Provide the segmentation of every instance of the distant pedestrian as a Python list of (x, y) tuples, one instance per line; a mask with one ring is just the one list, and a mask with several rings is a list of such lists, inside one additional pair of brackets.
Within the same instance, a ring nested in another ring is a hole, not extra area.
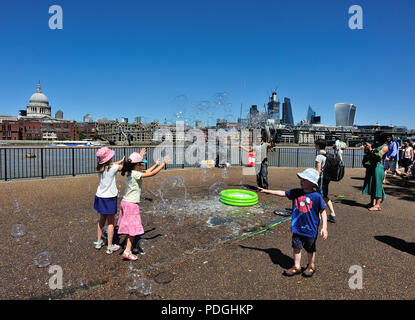
[[(300, 184), (301, 188), (284, 191), (276, 190), (268, 190), (261, 188), (258, 189), (264, 193), (273, 194), (282, 197), (286, 197), (292, 201), (292, 217), (291, 222), (292, 242), (294, 265), (292, 268), (284, 271), (284, 276), (292, 276), (303, 273), (303, 277), (312, 277), (316, 270), (315, 260), (316, 256), (316, 243), (320, 221), (322, 225), (320, 233), (323, 239), (326, 240), (328, 236), (327, 227), (327, 217), (324, 202), (322, 196), (317, 190), (318, 186), (319, 174), (314, 168), (309, 168), (296, 175), (300, 178)], [(301, 250), (304, 248), (308, 256), (308, 264), (306, 268), (303, 272), (301, 266)]]
[(384, 156), (388, 151), (388, 146), (385, 134), (381, 133), (377, 133), (375, 136), (375, 142), (373, 146), (369, 142), (365, 142), (364, 145), (365, 155), (363, 159), (364, 166), (367, 168), (362, 193), (371, 196), (371, 202), (369, 205), (369, 211), (381, 211), (381, 204), (386, 197), (383, 187), (383, 182), (385, 175), (384, 168), (382, 164), (382, 160)]
[(409, 168), (412, 163), (413, 163), (414, 159), (414, 150), (410, 144), (408, 140), (407, 140), (404, 142), (402, 163), (405, 169), (405, 175), (409, 175)]
[(144, 234), (144, 229), (141, 222), (140, 209), (142, 178), (150, 177), (155, 175), (165, 166), (168, 161), (168, 157), (166, 157), (161, 165), (159, 165), (159, 160), (151, 167), (144, 172), (140, 172), (146, 162), (140, 153), (135, 152), (130, 155), (128, 160), (123, 164), (121, 175), (127, 174), (126, 188), (125, 193), (120, 205), (120, 215), (118, 221), (118, 234), (127, 234), (127, 242), (122, 257), (129, 260), (137, 260), (137, 256), (132, 253), (132, 246), (135, 236)]
[(342, 143), (341, 141), (337, 139), (335, 142), (335, 145), (333, 147), (334, 153), (343, 163), (343, 156)]
[(238, 146), (247, 152), (256, 152), (255, 163), (255, 169), (257, 180), (258, 187), (268, 189), (269, 185), (268, 178), (268, 157), (267, 159), (268, 150), (274, 148), (274, 142), (271, 136), (270, 142), (265, 142), (263, 137), (260, 138), (260, 144), (251, 148), (247, 148), (241, 145)]
[(385, 155), (384, 163), (384, 167), (385, 177), (383, 181), (384, 184), (386, 181), (387, 171), (391, 169), (393, 176), (400, 175), (402, 175), (401, 174), (398, 169), (399, 157), (399, 145), (397, 141), (393, 139), (393, 135), (387, 133), (386, 138), (387, 136), (388, 151)]
[(315, 168), (319, 174), (318, 186), (320, 191), (323, 196), (323, 198), (329, 209), (329, 214), (328, 212), (327, 220), (334, 223), (337, 221), (337, 216), (336, 216), (333, 204), (329, 197), (328, 192), (330, 180), (324, 176), (324, 171), (326, 163), (327, 158), (326, 147), (326, 141), (323, 139), (319, 139), (315, 141), (315, 148), (318, 152), (318, 153), (315, 159)]
[(117, 202), (118, 190), (116, 184), (116, 175), (122, 168), (121, 163), (125, 162), (123, 157), (119, 162), (112, 162), (115, 152), (107, 147), (102, 147), (97, 151), (96, 155), (98, 159), (98, 163), (96, 169), (98, 174), (99, 182), (97, 190), (95, 195), (94, 208), (100, 215), (100, 218), (97, 227), (97, 240), (94, 244), (96, 249), (100, 249), (104, 244), (102, 240), (102, 233), (106, 222), (108, 221), (108, 241), (106, 254), (109, 254), (120, 249), (119, 245), (111, 243), (113, 242), (115, 214), (117, 213)]

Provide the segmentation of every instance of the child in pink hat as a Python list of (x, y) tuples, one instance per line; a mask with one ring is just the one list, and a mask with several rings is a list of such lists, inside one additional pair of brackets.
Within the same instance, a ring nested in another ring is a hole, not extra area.
[[(94, 244), (96, 249), (100, 249), (104, 244), (102, 240), (102, 230), (108, 220), (108, 241), (106, 253), (109, 254), (120, 249), (120, 246), (112, 243), (113, 239), (114, 231), (115, 214), (117, 213), (117, 202), (118, 190), (116, 184), (116, 174), (122, 170), (122, 164), (125, 158), (124, 156), (120, 161), (112, 162), (115, 152), (107, 147), (103, 147), (98, 150), (96, 154), (98, 162), (96, 169), (98, 174), (99, 182), (94, 201), (94, 208), (100, 215), (97, 227), (97, 240)], [(145, 154), (145, 148), (141, 151)]]
[(140, 172), (147, 161), (143, 159), (142, 155), (134, 151), (130, 156), (128, 160), (123, 164), (121, 175), (127, 174), (126, 187), (125, 194), (120, 205), (120, 215), (118, 221), (118, 234), (127, 234), (127, 241), (125, 249), (122, 255), (123, 259), (133, 260), (137, 260), (137, 256), (131, 253), (131, 249), (135, 236), (144, 234), (144, 230), (141, 223), (140, 208), (139, 206), (141, 194), (142, 178), (150, 177), (155, 175), (165, 166), (169, 159), (167, 156), (159, 166), (159, 160), (151, 167), (144, 172)]

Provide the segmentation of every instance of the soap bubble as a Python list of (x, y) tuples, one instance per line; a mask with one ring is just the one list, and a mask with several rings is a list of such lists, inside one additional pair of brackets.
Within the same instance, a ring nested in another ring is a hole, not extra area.
[(172, 281), (174, 278), (173, 274), (169, 272), (162, 272), (157, 275), (156, 275), (155, 279), (154, 279), (156, 283), (162, 284), (166, 284)]
[(80, 287), (85, 289), (87, 287), (85, 283), (84, 279), (80, 278), (79, 281), (79, 283)]
[(16, 238), (20, 237), (24, 235), (25, 235), (25, 228), (23, 224), (15, 224), (12, 226), (11, 235), (12, 236)]
[(216, 93), (213, 97), (213, 102), (219, 107), (225, 106), (227, 98), (228, 94), (227, 92), (218, 92), (220, 93)]
[(27, 212), (26, 213), (29, 218), (33, 221), (36, 220), (36, 215), (29, 209), (25, 211)]
[(140, 252), (141, 254), (145, 254), (148, 253), (150, 247), (149, 243), (147, 239), (141, 239), (138, 241), (138, 245), (141, 251)]
[(173, 103), (174, 110), (185, 110), (188, 104), (188, 99), (186, 95), (184, 94), (180, 94), (174, 98)]
[(210, 102), (208, 101), (201, 101), (195, 105), (194, 105), (193, 109), (194, 108), (198, 115), (207, 111), (210, 107)]
[(227, 187), (226, 183), (222, 182), (216, 182), (209, 187), (209, 198), (214, 199), (219, 199), (221, 191), (225, 189)]
[(148, 279), (144, 277), (140, 277), (136, 282), (137, 287), (137, 291), (141, 294), (145, 296), (152, 294), (156, 288), (156, 282), (153, 280)]
[(139, 289), (139, 287), (143, 287), (142, 286), (141, 280), (144, 273), (142, 270), (135, 268), (135, 266), (131, 261), (129, 267), (129, 272), (127, 277), (126, 284), (127, 290), (131, 291)]
[(123, 180), (118, 179), (116, 180), (116, 184), (118, 191), (118, 196), (124, 196), (124, 194), (126, 186), (126, 182)]
[(202, 182), (205, 182), (203, 183), (207, 182), (208, 178), (208, 169), (204, 168), (202, 170), (202, 174), (201, 178)]
[(34, 231), (30, 231), (29, 233), (28, 231), (28, 236), (32, 239), (36, 239), (37, 237), (36, 233)]
[(228, 179), (229, 177), (229, 168), (226, 163), (222, 169), (221, 167), (220, 174), (221, 172), (221, 177), (224, 179)]
[(173, 176), (171, 177), (165, 178), (162, 182), (160, 186), (160, 194), (163, 201), (168, 207), (168, 210), (174, 206), (174, 199), (184, 199), (187, 195), (186, 185), (182, 176)]
[(147, 212), (145, 215), (141, 214), (141, 223), (143, 227), (146, 226), (148, 226), (151, 222), (151, 217)]
[(17, 213), (20, 212), (21, 208), (21, 201), (19, 199), (15, 198), (13, 202), (13, 213)]
[(46, 251), (39, 253), (34, 259), (34, 264), (40, 268), (48, 266), (51, 262), (51, 257), (49, 252), (47, 251)]
[(227, 223), (227, 226), (226, 226), (230, 233), (234, 236), (238, 236), (241, 232), (241, 226), (238, 224), (234, 222)]

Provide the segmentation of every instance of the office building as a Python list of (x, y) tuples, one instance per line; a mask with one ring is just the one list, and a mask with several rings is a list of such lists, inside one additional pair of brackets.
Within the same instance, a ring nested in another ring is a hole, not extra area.
[(356, 106), (352, 104), (346, 103), (339, 103), (335, 104), (335, 110), (336, 126), (353, 126), (354, 124), (356, 110)]
[(280, 103), (278, 99), (277, 98), (277, 93), (275, 92), (273, 92), (269, 102), (268, 103), (268, 119), (274, 119), (276, 124), (279, 124), (280, 122)]
[(294, 125), (291, 103), (289, 98), (284, 98), (283, 106), (282, 123), (286, 125)]
[(313, 115), (314, 116), (316, 116), (316, 113), (311, 107), (310, 105), (308, 108), (306, 120), (307, 120), (310, 125), (311, 123)]

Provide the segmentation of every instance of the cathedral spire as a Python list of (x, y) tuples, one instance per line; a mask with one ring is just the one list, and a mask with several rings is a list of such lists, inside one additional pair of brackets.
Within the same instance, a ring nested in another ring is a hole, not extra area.
[(37, 93), (42, 93), (40, 82), (40, 79), (37, 86)]

